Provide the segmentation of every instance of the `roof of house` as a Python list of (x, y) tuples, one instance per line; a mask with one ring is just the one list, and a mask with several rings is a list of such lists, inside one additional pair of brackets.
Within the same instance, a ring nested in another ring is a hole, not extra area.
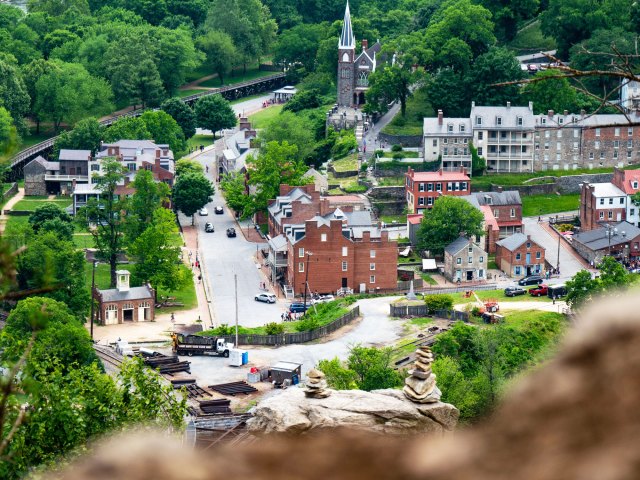
[(120, 291), (116, 289), (99, 290), (102, 296), (102, 302), (113, 302), (126, 300), (153, 299), (154, 297), (152, 290), (146, 285), (139, 287), (132, 287), (126, 291)]
[(82, 161), (88, 161), (91, 156), (92, 152), (89, 150), (81, 150), (65, 149), (61, 149), (59, 153), (59, 160)]
[(100, 194), (103, 192), (102, 191), (98, 189), (96, 184), (92, 184), (88, 183), (90, 184), (76, 184), (73, 191), (73, 195), (80, 194)]
[(59, 162), (55, 161), (49, 161), (45, 159), (41, 156), (37, 156), (33, 161), (28, 163), (36, 162), (41, 165), (47, 170), (56, 171), (60, 169), (60, 165)]
[(596, 197), (605, 197), (626, 196), (626, 193), (616, 186), (609, 182), (603, 183), (590, 184), (594, 187), (593, 194)]
[[(535, 119), (533, 114), (529, 107), (511, 106), (477, 106), (473, 105), (471, 110), (470, 117), (474, 123), (474, 127), (500, 129), (532, 129), (535, 125)], [(482, 125), (477, 126), (475, 121), (476, 117), (482, 117)], [(518, 117), (522, 118), (522, 124), (518, 126)], [(497, 118), (501, 118), (501, 124), (497, 125)]]
[(412, 174), (409, 174), (415, 182), (420, 182), (431, 181), (435, 182), (440, 181), (469, 181), (470, 177), (466, 174), (461, 172), (456, 172), (444, 171), (440, 170), (436, 172), (412, 172)]
[[(607, 233), (607, 229), (603, 227), (592, 230), (581, 232), (573, 236), (572, 241), (577, 242), (594, 251), (599, 250), (606, 249), (611, 245), (623, 244), (636, 237), (640, 236), (640, 229), (626, 221), (623, 221), (612, 225), (618, 231), (609, 239)], [(623, 231), (625, 235), (622, 235)]]
[(295, 201), (298, 201), (302, 203), (308, 204), (312, 202), (312, 197), (307, 193), (299, 187), (294, 187), (287, 195), (277, 196), (275, 200), (269, 205), (268, 210), (276, 219), (279, 219), (282, 211), (283, 206), (288, 205)]
[(324, 175), (313, 168), (310, 168), (304, 175), (304, 177), (309, 177), (313, 178), (315, 183), (319, 182), (324, 184), (328, 183), (328, 178)]
[(498, 206), (517, 205), (521, 205), (522, 203), (519, 192), (517, 191), (504, 191), (502, 192), (476, 192), (471, 194), (470, 197), (474, 197), (480, 206), (485, 205)]
[(484, 215), (485, 226), (490, 228), (495, 231), (500, 229), (497, 220), (494, 215), (491, 207), (487, 205), (477, 206)]
[(461, 236), (456, 239), (445, 248), (445, 252), (451, 254), (449, 255), (454, 255), (460, 251), (468, 245), (472, 241), (465, 237)]
[(624, 170), (624, 180), (622, 186), (622, 190), (628, 195), (632, 195), (640, 191), (638, 188), (633, 188), (633, 183), (637, 181), (637, 185), (640, 185), (640, 170)]
[[(423, 119), (423, 131), (425, 136), (433, 136), (450, 135), (459, 137), (462, 136), (467, 136), (471, 137), (473, 135), (471, 119), (469, 118), (442, 118), (442, 124), (439, 124), (439, 119), (436, 117), (428, 117)], [(453, 131), (449, 133), (448, 128), (449, 125), (453, 125)], [(464, 126), (464, 131), (460, 131), (460, 126)]]
[(287, 238), (281, 234), (269, 239), (268, 244), (272, 250), (278, 252), (287, 251)]
[(151, 140), (131, 139), (123, 139), (116, 142), (111, 143), (107, 144), (103, 144), (102, 147), (117, 146), (121, 148), (130, 149), (146, 149), (150, 148), (153, 149), (157, 148), (166, 149), (169, 147), (167, 144), (157, 144)]
[(408, 214), (407, 216), (407, 220), (409, 224), (416, 225), (420, 224), (422, 220), (423, 216), (423, 214)]
[[(496, 242), (496, 244), (510, 251), (514, 251), (518, 248), (528, 240), (527, 235), (520, 233), (516, 233), (500, 241)], [(529, 241), (534, 242), (530, 238)]]

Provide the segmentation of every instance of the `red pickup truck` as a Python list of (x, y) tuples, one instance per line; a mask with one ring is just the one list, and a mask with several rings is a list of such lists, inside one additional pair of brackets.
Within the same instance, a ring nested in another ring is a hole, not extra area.
[(546, 296), (548, 292), (548, 286), (543, 284), (542, 284), (538, 286), (530, 289), (529, 292), (530, 295), (539, 297), (542, 296)]

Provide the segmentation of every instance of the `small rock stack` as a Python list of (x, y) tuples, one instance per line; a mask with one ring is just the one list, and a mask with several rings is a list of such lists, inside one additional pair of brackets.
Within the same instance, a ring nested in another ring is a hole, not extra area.
[(406, 397), (412, 401), (418, 403), (435, 403), (439, 401), (441, 396), (441, 392), (436, 385), (436, 377), (431, 368), (433, 361), (433, 355), (429, 347), (419, 347), (416, 351), (416, 360), (414, 364), (414, 369), (408, 371), (410, 376), (406, 378), (403, 390)]
[(332, 393), (327, 388), (327, 384), (324, 373), (316, 369), (313, 369), (307, 373), (308, 378), (306, 383), (306, 387), (304, 391), (306, 396), (312, 398), (324, 398), (328, 397)]

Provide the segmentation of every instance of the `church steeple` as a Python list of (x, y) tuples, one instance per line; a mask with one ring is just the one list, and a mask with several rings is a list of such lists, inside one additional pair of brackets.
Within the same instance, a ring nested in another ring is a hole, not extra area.
[(349, 4), (347, 0), (342, 31), (339, 42), (339, 49), (347, 49), (351, 48), (355, 49), (355, 39), (353, 33), (350, 15)]

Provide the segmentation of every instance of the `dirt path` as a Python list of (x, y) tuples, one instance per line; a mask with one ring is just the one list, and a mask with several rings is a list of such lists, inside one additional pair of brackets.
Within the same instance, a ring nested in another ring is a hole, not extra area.
[(24, 198), (24, 188), (19, 188), (18, 193), (11, 198), (7, 202), (2, 209), (2, 212), (0, 212), (0, 233), (4, 233), (5, 226), (8, 220), (8, 216), (4, 214), (5, 209), (7, 211), (12, 209), (14, 205)]

